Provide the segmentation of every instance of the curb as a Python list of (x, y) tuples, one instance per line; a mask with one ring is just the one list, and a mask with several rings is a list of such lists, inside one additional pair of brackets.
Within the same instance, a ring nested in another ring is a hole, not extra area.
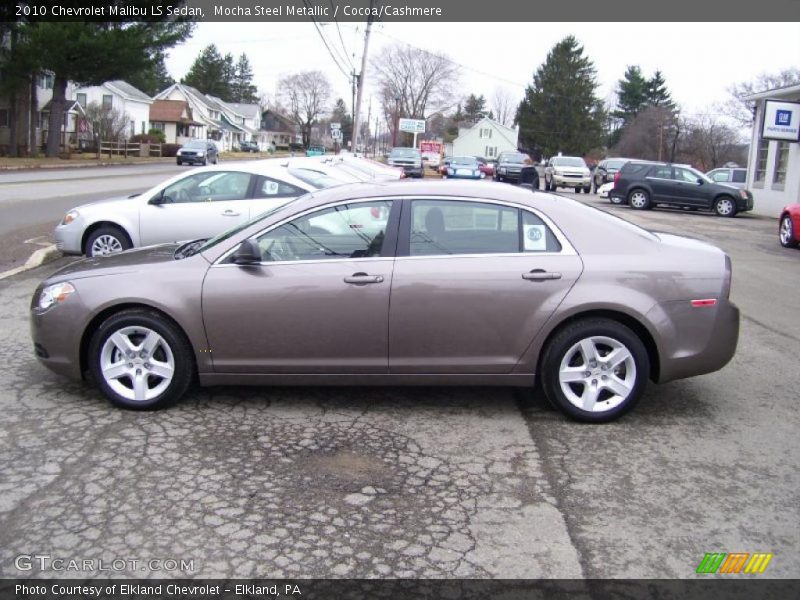
[(107, 167), (150, 164), (167, 164), (174, 159), (169, 158), (164, 160), (138, 161), (134, 159), (124, 163), (114, 162), (106, 162), (82, 164), (81, 163), (65, 164), (24, 165), (16, 166), (0, 166), (0, 173), (3, 172), (50, 170), (65, 169), (76, 169), (100, 167)]
[(55, 244), (36, 250), (28, 259), (24, 265), (0, 273), (0, 280), (2, 280), (12, 276), (40, 266), (46, 262), (55, 259), (59, 253)]

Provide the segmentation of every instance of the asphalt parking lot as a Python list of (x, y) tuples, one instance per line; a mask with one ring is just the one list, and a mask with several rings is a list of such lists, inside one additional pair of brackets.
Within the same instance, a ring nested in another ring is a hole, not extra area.
[[(800, 577), (800, 461), (798, 391), (800, 252), (779, 247), (776, 220), (746, 216), (726, 220), (700, 213), (660, 210), (639, 213), (586, 195), (563, 192), (649, 228), (694, 236), (719, 245), (731, 255), (734, 268), (732, 298), (743, 309), (738, 354), (724, 371), (650, 388), (635, 411), (616, 423), (598, 426), (574, 424), (550, 408), (541, 395), (502, 388), (197, 388), (178, 406), (158, 413), (133, 413), (111, 408), (94, 388), (54, 376), (35, 361), (28, 332), (27, 311), (35, 285), (67, 259), (0, 281), (0, 355), (7, 366), (0, 374), (0, 577), (166, 576), (235, 577), (692, 578), (705, 552), (767, 552), (775, 554), (764, 577)], [(192, 560), (191, 569), (153, 573), (140, 563), (112, 572), (19, 571), (14, 557), (41, 553), (64, 560)]]

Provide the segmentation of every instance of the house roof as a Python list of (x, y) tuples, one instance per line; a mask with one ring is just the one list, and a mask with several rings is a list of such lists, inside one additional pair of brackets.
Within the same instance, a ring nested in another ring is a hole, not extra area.
[(199, 124), (194, 122), (191, 109), (186, 101), (176, 100), (155, 100), (151, 106), (149, 115), (150, 121), (157, 122), (162, 122), (192, 124)]
[(284, 133), (295, 133), (295, 128), (294, 123), (286, 117), (272, 110), (267, 110), (262, 113), (262, 122), (266, 120), (268, 116), (274, 119), (283, 127), (280, 129), (273, 129), (273, 131)]
[[(65, 108), (65, 112), (76, 112), (85, 115), (85, 111), (83, 107), (75, 100), (66, 100)], [(52, 99), (51, 99), (39, 109), (42, 112), (50, 112), (51, 107), (52, 103)]]
[(744, 97), (744, 100), (753, 101), (775, 97), (792, 97), (800, 94), (800, 84), (795, 84), (793, 85), (775, 88), (752, 94)]
[(236, 103), (229, 102), (228, 105), (233, 108), (241, 115), (248, 119), (260, 119), (260, 107), (258, 104)]
[(488, 123), (503, 136), (510, 145), (517, 147), (517, 142), (512, 138), (516, 137), (516, 133), (515, 129), (506, 126), (497, 121), (484, 117), (472, 126), (461, 130), (459, 136), (454, 139), (453, 144), (466, 133), (475, 129), (484, 124)]
[(152, 102), (152, 98), (134, 86), (123, 80), (115, 80), (104, 83), (106, 86), (118, 91), (119, 94), (130, 99), (147, 102)]

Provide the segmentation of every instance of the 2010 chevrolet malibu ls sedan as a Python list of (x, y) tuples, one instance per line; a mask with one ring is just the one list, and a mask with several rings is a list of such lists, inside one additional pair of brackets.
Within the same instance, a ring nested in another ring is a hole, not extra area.
[(549, 401), (571, 417), (586, 421), (608, 421), (628, 411), (641, 397), (648, 379), (659, 383), (722, 369), (735, 353), (740, 312), (729, 300), (732, 265), (720, 249), (692, 239), (651, 233), (598, 210), (563, 197), (477, 182), (435, 182), (346, 185), (310, 193), (211, 239), (147, 247), (75, 262), (50, 277), (37, 288), (31, 306), (32, 336), (38, 358), (56, 373), (78, 378), (89, 374), (113, 404), (134, 409), (156, 409), (180, 398), (196, 377), (202, 385), (239, 384), (319, 384), (502, 385), (532, 387), (537, 376)]

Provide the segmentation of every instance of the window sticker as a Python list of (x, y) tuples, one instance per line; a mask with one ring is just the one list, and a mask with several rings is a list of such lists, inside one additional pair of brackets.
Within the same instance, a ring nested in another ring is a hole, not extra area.
[(545, 225), (530, 225), (524, 224), (524, 251), (542, 251), (546, 250)]

